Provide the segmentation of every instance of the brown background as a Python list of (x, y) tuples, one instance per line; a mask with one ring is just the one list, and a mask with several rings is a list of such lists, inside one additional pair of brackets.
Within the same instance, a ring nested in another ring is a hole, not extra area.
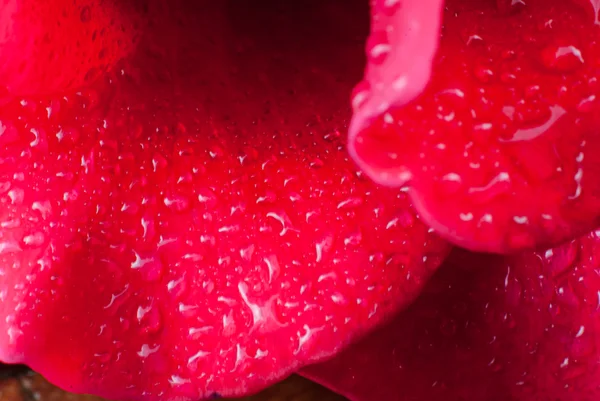
[[(64, 392), (49, 384), (40, 376), (24, 371), (10, 373), (0, 380), (0, 401), (105, 401), (96, 397), (75, 395)], [(239, 401), (345, 401), (345, 399), (315, 384), (297, 376), (293, 376), (288, 379), (254, 396), (238, 399)]]

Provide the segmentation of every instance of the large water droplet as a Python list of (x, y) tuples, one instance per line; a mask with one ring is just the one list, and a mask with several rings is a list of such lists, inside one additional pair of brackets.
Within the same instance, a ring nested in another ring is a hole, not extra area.
[(12, 253), (21, 251), (21, 249), (17, 242), (9, 240), (3, 240), (5, 241), (0, 241), (0, 255), (8, 253)]
[(392, 48), (388, 41), (386, 32), (380, 31), (378, 32), (373, 32), (369, 38), (367, 42), (367, 55), (372, 64), (380, 64), (384, 63), (388, 56)]
[(30, 143), (31, 147), (44, 152), (48, 150), (47, 136), (46, 135), (45, 131), (32, 128), (30, 131), (32, 135), (33, 133), (34, 138)]
[(165, 157), (160, 154), (156, 153), (152, 158), (152, 160), (153, 172), (157, 172), (164, 169), (168, 166), (168, 163)]
[(495, 71), (490, 67), (486, 65), (482, 64), (477, 64), (474, 68), (473, 72), (475, 77), (482, 83), (488, 83), (493, 79), (495, 75)]
[(358, 207), (364, 203), (363, 199), (359, 197), (350, 197), (345, 200), (339, 203), (338, 202), (337, 208), (340, 209), (348, 209)]
[(288, 215), (283, 211), (274, 211), (267, 213), (267, 217), (273, 218), (281, 224), (282, 229), (278, 235), (283, 236), (289, 231), (298, 231), (293, 228), (292, 223)]
[(135, 270), (139, 270), (145, 280), (150, 281), (156, 281), (160, 280), (163, 274), (164, 270), (164, 266), (158, 255), (153, 255), (146, 257), (141, 257), (138, 253), (134, 251), (135, 260), (131, 263), (130, 267)]
[(32, 247), (39, 247), (43, 245), (45, 241), (45, 235), (41, 232), (37, 232), (24, 236), (22, 241), (24, 245)]
[(353, 90), (351, 101), (352, 107), (355, 112), (359, 110), (367, 101), (369, 98), (371, 93), (370, 90), (369, 85), (367, 81), (363, 81), (357, 85)]
[(8, 193), (8, 195), (12, 203), (12, 204), (17, 205), (22, 204), (25, 194), (23, 190), (19, 188), (12, 188)]
[(210, 355), (210, 352), (204, 350), (200, 350), (188, 358), (188, 366), (192, 372), (193, 372), (197, 371), (199, 366), (198, 366), (202, 359), (203, 359), (209, 355)]
[(266, 331), (270, 331), (282, 325), (277, 320), (275, 311), (274, 310), (275, 297), (263, 302), (253, 301), (249, 299), (249, 289), (247, 284), (243, 282), (238, 283), (238, 289), (243, 301), (250, 310), (252, 315), (253, 327), (256, 329), (261, 329)]
[(255, 250), (255, 245), (252, 244), (244, 248), (240, 249), (240, 255), (243, 260), (248, 262), (251, 261)]
[(171, 280), (167, 284), (167, 289), (172, 296), (176, 299), (182, 296), (186, 293), (187, 289), (187, 283), (185, 279), (185, 272), (180, 278)]
[(348, 303), (348, 299), (342, 294), (338, 292), (334, 292), (330, 297), (332, 301), (336, 304), (341, 305), (347, 305)]
[(557, 45), (553, 44), (544, 48), (541, 54), (541, 61), (545, 67), (552, 71), (559, 72), (571, 72), (582, 66), (584, 62), (583, 54), (579, 48), (573, 45)]
[(104, 307), (105, 310), (110, 310), (115, 313), (123, 303), (127, 300), (128, 296), (129, 285), (127, 283), (121, 291), (111, 294), (110, 300)]
[(578, 240), (574, 240), (565, 244), (564, 244), (559, 247), (547, 250), (543, 255), (546, 262), (545, 266), (551, 277), (556, 277), (561, 275), (573, 267), (574, 264), (578, 258), (581, 244)]
[(136, 313), (136, 318), (141, 327), (143, 331), (147, 333), (152, 334), (159, 332), (162, 328), (162, 316), (160, 311), (158, 307), (154, 305), (150, 304), (145, 306), (139, 306)]
[(169, 384), (173, 387), (176, 387), (191, 383), (191, 380), (183, 378), (177, 375), (173, 375), (169, 380)]
[(51, 214), (52, 213), (52, 209), (51, 205), (49, 201), (37, 201), (32, 203), (32, 210), (39, 211), (41, 214), (43, 219), (44, 219), (48, 218)]
[(21, 220), (17, 218), (16, 219), (12, 219), (0, 222), (0, 227), (3, 228), (11, 229), (20, 227), (21, 225)]
[(362, 233), (360, 230), (355, 230), (347, 235), (344, 239), (344, 245), (347, 246), (353, 246), (355, 247), (361, 244), (363, 238)]
[(157, 346), (152, 347), (147, 344), (143, 344), (141, 348), (136, 354), (142, 358), (146, 358), (150, 355), (156, 353), (160, 349), (160, 345), (155, 345)]
[(171, 210), (175, 212), (183, 212), (189, 209), (190, 205), (190, 202), (188, 198), (182, 195), (173, 195), (164, 197), (164, 204)]
[(156, 233), (155, 228), (155, 224), (154, 220), (152, 216), (147, 215), (142, 217), (140, 222), (142, 226), (143, 230), (143, 238), (148, 241), (150, 241), (154, 239)]
[(316, 259), (315, 259), (317, 263), (322, 262), (325, 256), (331, 249), (333, 245), (333, 240), (334, 240), (332, 235), (326, 235), (318, 241), (315, 245)]
[(267, 266), (269, 274), (269, 283), (270, 283), (278, 277), (280, 273), (281, 269), (277, 256), (273, 255), (270, 256), (265, 258), (264, 257), (264, 261)]
[(210, 189), (206, 188), (202, 188), (197, 191), (198, 193), (198, 201), (202, 204), (206, 206), (208, 208), (212, 208), (216, 206), (217, 202), (217, 197), (214, 192)]

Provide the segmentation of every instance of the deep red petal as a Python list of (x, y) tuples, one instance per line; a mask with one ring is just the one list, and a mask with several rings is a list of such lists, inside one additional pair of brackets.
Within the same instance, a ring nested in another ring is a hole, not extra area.
[(148, 22), (149, 28), (134, 57), (127, 59), (93, 89), (39, 100), (17, 99), (0, 110), (0, 203), (0, 299), (0, 359), (26, 363), (66, 389), (126, 400), (179, 400), (254, 392), (306, 363), (326, 358), (412, 300), (446, 254), (449, 247), (417, 219), (404, 192), (377, 187), (358, 173), (344, 151), (348, 93), (360, 70), (366, 8), (342, 2), (267, 2), (257, 8), (255, 2), (180, 2), (163, 3)]
[(600, 265), (600, 239), (596, 232), (551, 250), (511, 257), (488, 256), (456, 251), (429, 283), (418, 300), (388, 326), (379, 330), (326, 363), (305, 369), (303, 374), (347, 396), (354, 401), (386, 400), (391, 401), (545, 401), (550, 400), (573, 401), (591, 401), (600, 398), (598, 363), (600, 334), (599, 306), (600, 280), (597, 272)]
[[(439, 48), (432, 65), (427, 65), (439, 37), (438, 3), (415, 0), (391, 8), (374, 1), (370, 56), (364, 82), (357, 87), (355, 95), (355, 112), (350, 128), (350, 152), (361, 167), (374, 181), (391, 186), (409, 185), (419, 212), (426, 222), (444, 236), (460, 246), (479, 251), (508, 252), (538, 246), (551, 246), (595, 228), (599, 224), (600, 163), (595, 155), (600, 151), (598, 85), (600, 74), (599, 28), (590, 2), (554, 0), (500, 1), (448, 0), (445, 5)], [(420, 8), (430, 9), (431, 16)]]

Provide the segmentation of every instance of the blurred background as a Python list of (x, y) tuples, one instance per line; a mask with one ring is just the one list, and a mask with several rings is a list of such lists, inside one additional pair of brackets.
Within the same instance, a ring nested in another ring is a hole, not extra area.
[[(106, 401), (97, 397), (71, 394), (63, 391), (51, 385), (38, 375), (24, 367), (0, 367), (0, 401)], [(322, 387), (298, 376), (292, 376), (286, 380), (254, 396), (237, 399), (240, 401), (346, 401), (346, 399), (329, 391)]]

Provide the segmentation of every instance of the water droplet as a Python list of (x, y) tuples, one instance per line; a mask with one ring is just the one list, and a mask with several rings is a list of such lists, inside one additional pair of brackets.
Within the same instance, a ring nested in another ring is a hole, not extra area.
[(142, 358), (146, 358), (150, 355), (156, 353), (160, 349), (160, 345), (156, 345), (155, 347), (151, 347), (147, 344), (143, 344), (141, 348), (136, 354)]
[(571, 307), (575, 309), (580, 308), (580, 301), (577, 295), (571, 286), (567, 284), (558, 288), (556, 291), (556, 300), (563, 305), (567, 307)]
[(109, 362), (112, 358), (112, 356), (111, 352), (107, 352), (109, 351), (105, 352), (95, 353), (94, 356), (100, 364), (105, 364)]
[(196, 315), (197, 314), (196, 310), (198, 309), (198, 305), (191, 305), (185, 304), (180, 302), (178, 305), (178, 311), (184, 316), (188, 317), (192, 317)]
[(169, 380), (169, 384), (174, 387), (180, 386), (186, 384), (190, 383), (192, 382), (188, 379), (183, 378), (177, 375), (173, 375)]
[(268, 268), (269, 276), (269, 284), (279, 276), (281, 270), (277, 256), (273, 255), (270, 256), (263, 259)]
[(339, 129), (335, 129), (329, 132), (324, 135), (324, 139), (329, 142), (334, 142), (340, 139), (342, 135)]
[(249, 289), (247, 284), (241, 281), (238, 285), (238, 290), (243, 301), (250, 310), (252, 314), (253, 326), (255, 328), (261, 328), (268, 331), (282, 325), (276, 320), (276, 315), (273, 308), (275, 299), (274, 297), (264, 302), (252, 302), (249, 298)]
[(12, 203), (12, 204), (17, 205), (22, 204), (25, 194), (23, 190), (19, 188), (12, 188), (8, 193), (8, 195)]
[(216, 206), (217, 202), (217, 197), (215, 193), (211, 190), (207, 188), (203, 188), (198, 190), (198, 201), (202, 204), (206, 206), (208, 208), (212, 208)]
[(483, 204), (490, 201), (507, 192), (510, 188), (511, 183), (509, 174), (505, 172), (500, 172), (489, 181), (486, 186), (478, 187), (471, 187), (468, 191), (472, 200), (478, 204)]
[(32, 128), (30, 131), (32, 135), (33, 133), (34, 139), (30, 142), (30, 146), (39, 150), (43, 151), (47, 151), (48, 149), (48, 145), (46, 137), (46, 133), (42, 130), (34, 129)]
[(139, 211), (139, 207), (137, 203), (138, 202), (130, 201), (124, 201), (122, 205), (120, 211), (128, 214), (135, 215)]
[(477, 79), (482, 83), (489, 83), (493, 78), (495, 74), (493, 70), (489, 67), (485, 65), (476, 65), (473, 71), (474, 74)]
[(20, 328), (13, 326), (12, 326), (8, 328), (7, 333), (9, 337), (9, 340), (10, 344), (15, 344), (18, 339), (24, 334), (22, 330)]
[(214, 330), (215, 329), (211, 326), (205, 326), (201, 327), (193, 327), (189, 329), (188, 330), (188, 338), (192, 340), (198, 340), (203, 334), (208, 333)]
[(338, 292), (334, 292), (330, 297), (333, 302), (339, 305), (347, 305), (348, 303), (348, 301), (346, 297), (340, 293)]
[(220, 146), (216, 145), (215, 145), (211, 147), (208, 152), (210, 157), (213, 159), (216, 159), (224, 156), (225, 152)]
[(150, 334), (156, 333), (162, 329), (162, 317), (160, 312), (157, 306), (151, 305), (146, 306), (139, 306), (136, 313), (136, 317), (138, 322), (141, 326), (143, 331)]
[(544, 254), (544, 258), (546, 261), (546, 268), (550, 274), (551, 277), (555, 277), (561, 275), (572, 267), (578, 258), (581, 244), (578, 240), (574, 240), (555, 248), (547, 250)]
[(32, 247), (38, 247), (44, 244), (45, 240), (45, 235), (41, 232), (35, 232), (35, 233), (28, 235), (24, 236), (22, 240), (23, 244)]
[(325, 164), (322, 160), (318, 158), (315, 158), (311, 160), (309, 164), (309, 167), (315, 169), (322, 168)]
[(131, 263), (130, 267), (135, 270), (139, 270), (145, 280), (152, 282), (153, 281), (158, 281), (162, 277), (164, 270), (164, 266), (162, 262), (158, 256), (154, 255), (147, 257), (142, 257), (135, 251), (133, 251), (135, 258), (135, 260)]
[(230, 225), (228, 226), (223, 226), (217, 229), (219, 230), (216, 230), (220, 233), (234, 233), (239, 231), (240, 230), (240, 226), (238, 225)]
[(274, 219), (280, 223), (282, 227), (282, 229), (279, 234), (280, 236), (284, 236), (288, 231), (298, 231), (293, 228), (292, 223), (289, 217), (285, 212), (281, 211), (277, 212), (273, 211), (274, 212), (268, 212), (266, 216)]
[(0, 255), (4, 254), (17, 252), (21, 251), (21, 249), (19, 245), (14, 241), (6, 240), (0, 242)]
[(119, 306), (123, 304), (128, 297), (127, 293), (129, 288), (129, 284), (125, 285), (123, 289), (119, 292), (111, 294), (111, 298), (109, 302), (104, 306), (104, 309), (113, 309), (115, 312), (119, 307)]
[(233, 371), (239, 367), (247, 358), (248, 360), (248, 355), (246, 351), (246, 348), (241, 346), (240, 344), (236, 344), (236, 358), (234, 366), (232, 370)]
[(577, 359), (581, 359), (593, 355), (596, 351), (596, 346), (592, 335), (585, 333), (585, 327), (581, 326), (576, 334), (573, 339), (571, 345), (570, 354), (573, 358)]
[(521, 302), (523, 290), (521, 284), (516, 277), (509, 277), (508, 273), (505, 279), (505, 290), (506, 294), (505, 297), (506, 301), (506, 305), (509, 305), (514, 307), (518, 307)]
[(324, 327), (317, 328), (315, 329), (305, 324), (302, 329), (303, 329), (303, 331), (299, 331), (297, 332), (298, 340), (298, 346), (294, 353), (298, 354), (310, 340), (313, 336), (316, 333), (324, 329), (322, 328)]
[(141, 223), (143, 230), (143, 238), (148, 241), (153, 240), (155, 236), (156, 231), (155, 230), (155, 224), (154, 219), (150, 216), (146, 215), (141, 218)]
[(584, 64), (584, 59), (582, 53), (578, 47), (571, 45), (562, 46), (553, 44), (548, 46), (542, 51), (541, 56), (542, 62), (545, 67), (552, 71), (559, 72), (570, 72), (575, 70)]
[(198, 370), (199, 361), (206, 357), (206, 356), (210, 355), (210, 352), (202, 350), (197, 351), (195, 354), (188, 358), (188, 366), (192, 372), (194, 372)]
[(479, 47), (484, 45), (484, 40), (482, 36), (469, 30), (470, 31), (463, 31), (461, 35), (464, 41), (467, 46), (475, 47)]
[(252, 244), (246, 247), (241, 249), (240, 250), (240, 255), (243, 260), (248, 261), (248, 262), (252, 260), (252, 256), (254, 253), (255, 249), (255, 245), (252, 245)]
[(368, 82), (363, 81), (357, 85), (353, 90), (351, 101), (352, 107), (354, 111), (358, 111), (367, 101), (370, 95), (370, 90)]
[(20, 227), (21, 223), (20, 219), (12, 219), (10, 220), (4, 221), (0, 223), (0, 227), (3, 228), (7, 228), (9, 229), (16, 228)]
[(316, 262), (318, 263), (322, 261), (323, 261), (325, 254), (330, 251), (333, 245), (333, 236), (329, 235), (326, 235), (319, 241), (315, 244), (316, 258)]
[(380, 64), (384, 63), (388, 56), (391, 50), (391, 46), (388, 41), (386, 32), (382, 31), (372, 33), (367, 42), (367, 55), (371, 63), (376, 64)]
[(358, 197), (351, 197), (339, 203), (337, 206), (338, 209), (346, 209), (353, 208), (361, 206), (364, 202), (362, 198)]
[(357, 230), (352, 232), (344, 238), (344, 245), (347, 246), (357, 246), (361, 244), (363, 238), (361, 230)]
[(258, 157), (259, 153), (258, 152), (254, 147), (246, 146), (238, 157), (240, 164), (241, 165), (245, 166), (252, 162), (256, 161)]
[(76, 190), (71, 190), (73, 191), (64, 192), (63, 195), (63, 201), (68, 202), (77, 200), (79, 196), (79, 192)]
[(49, 217), (52, 212), (52, 208), (50, 202), (48, 201), (37, 201), (32, 203), (32, 210), (39, 211), (41, 214), (43, 219), (45, 219)]
[(393, 228), (398, 227), (407, 228), (412, 226), (415, 222), (415, 218), (413, 214), (409, 211), (402, 211), (395, 217), (389, 221), (386, 225), (386, 229), (389, 230)]
[(187, 290), (187, 283), (185, 279), (185, 272), (179, 279), (175, 280), (170, 280), (167, 284), (167, 290), (176, 298), (178, 298), (185, 294)]
[(182, 212), (186, 211), (190, 207), (190, 203), (188, 198), (182, 195), (171, 195), (173, 196), (168, 196), (164, 198), (164, 204), (171, 210), (175, 212)]

